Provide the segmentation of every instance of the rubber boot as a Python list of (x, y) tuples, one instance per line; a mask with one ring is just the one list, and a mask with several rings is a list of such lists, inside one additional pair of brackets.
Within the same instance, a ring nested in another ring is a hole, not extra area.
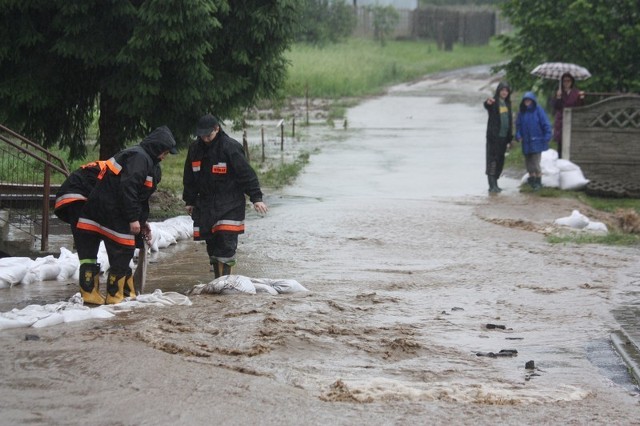
[(214, 278), (218, 278), (227, 275), (231, 275), (232, 268), (235, 264), (235, 260), (228, 263), (222, 262), (212, 257), (210, 261), (211, 261), (211, 269), (214, 273)]
[(125, 297), (124, 294), (124, 289), (126, 285), (127, 275), (116, 275), (110, 272), (108, 277), (107, 284), (107, 289), (106, 304), (110, 305), (113, 304), (117, 304), (123, 301)]
[(93, 263), (80, 264), (79, 276), (80, 292), (85, 304), (104, 305), (105, 303), (105, 297), (100, 294), (99, 289), (99, 279), (100, 265)]
[(528, 177), (527, 182), (529, 186), (533, 189), (535, 189), (535, 178), (533, 177)]
[(535, 178), (534, 179), (534, 190), (536, 190), (536, 191), (542, 188), (543, 187), (541, 181), (541, 177), (537, 177)]
[(137, 296), (134, 285), (133, 275), (131, 273), (126, 276), (125, 284), (123, 290), (123, 294), (125, 298), (129, 297), (131, 301), (132, 300), (135, 300)]
[(498, 192), (502, 192), (502, 187), (501, 189), (498, 185), (498, 181), (499, 177), (495, 177), (494, 179), (495, 179), (494, 181), (495, 187), (497, 191)]
[(496, 179), (494, 176), (490, 175), (488, 175), (489, 191), (491, 193), (495, 193), (499, 192), (497, 186)]

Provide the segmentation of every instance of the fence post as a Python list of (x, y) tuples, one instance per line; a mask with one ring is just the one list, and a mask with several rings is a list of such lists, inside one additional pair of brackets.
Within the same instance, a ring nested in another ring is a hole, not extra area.
[(277, 127), (280, 127), (281, 139), (281, 151), (283, 151), (284, 143), (284, 119), (281, 119)]
[(305, 95), (306, 113), (306, 125), (309, 125), (309, 103), (308, 88), (308, 84), (309, 83), (305, 84)]
[(245, 128), (243, 131), (243, 148), (245, 152), (246, 157), (248, 162), (250, 162), (250, 156), (247, 138), (247, 132)]
[[(49, 214), (50, 192), (50, 178), (51, 170), (48, 164), (45, 164), (45, 169), (43, 187), (44, 185), (43, 203), (42, 218), (41, 241), (41, 251), (45, 251), (48, 250), (49, 228)], [(51, 156), (47, 153), (47, 160), (51, 162)]]
[(293, 117), (292, 122), (292, 138), (295, 138), (295, 129), (296, 125), (295, 121), (295, 117)]
[(262, 125), (261, 128), (261, 135), (262, 153), (262, 162), (266, 161), (265, 160), (265, 148), (264, 129), (264, 125)]

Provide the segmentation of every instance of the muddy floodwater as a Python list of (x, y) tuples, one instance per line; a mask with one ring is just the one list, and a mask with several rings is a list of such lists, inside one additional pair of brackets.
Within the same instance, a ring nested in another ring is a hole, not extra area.
[[(640, 424), (640, 398), (622, 363), (609, 344), (609, 334), (618, 327), (611, 311), (637, 301), (640, 272), (637, 248), (548, 243), (544, 236), (553, 231), (553, 219), (570, 215), (577, 202), (521, 195), (516, 179), (501, 178), (502, 194), (489, 197), (484, 172), (484, 141), (486, 114), (481, 104), (496, 85), (481, 69), (430, 77), (413, 84), (395, 87), (385, 96), (366, 101), (348, 111), (348, 129), (331, 132), (295, 184), (281, 191), (267, 192), (268, 215), (247, 214), (247, 232), (240, 239), (236, 273), (257, 278), (297, 279), (310, 292), (287, 295), (191, 295), (192, 306), (138, 308), (107, 320), (93, 320), (38, 329), (14, 329), (0, 332), (2, 424), (324, 424), (370, 424), (375, 425), (456, 424)], [(152, 255), (146, 290), (186, 292), (197, 284), (211, 281), (204, 244), (184, 241)], [(54, 303), (75, 293), (75, 283), (46, 282), (2, 290), (2, 311), (32, 303)]]

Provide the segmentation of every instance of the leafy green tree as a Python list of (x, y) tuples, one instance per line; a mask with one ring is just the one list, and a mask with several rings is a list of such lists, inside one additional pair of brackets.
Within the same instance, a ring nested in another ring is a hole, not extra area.
[(57, 145), (70, 148), (71, 159), (84, 157), (86, 153), (85, 139), (89, 125), (98, 113), (100, 158), (108, 158), (131, 141), (135, 141), (159, 125), (169, 125), (178, 141), (185, 142), (199, 116), (210, 111), (222, 118), (233, 116), (260, 98), (274, 95), (286, 77), (286, 61), (283, 54), (293, 40), (298, 11), (297, 0), (0, 0), (0, 121), (47, 147)]
[(386, 44), (386, 40), (391, 36), (399, 20), (400, 16), (396, 9), (392, 6), (371, 6), (370, 9), (373, 15), (374, 39), (380, 42), (383, 47)]
[(343, 0), (300, 0), (301, 12), (299, 26), (296, 35), (296, 41), (312, 44), (321, 45), (328, 43), (336, 43), (345, 39), (351, 35), (356, 25), (356, 17), (353, 7), (349, 5)]
[[(530, 71), (541, 62), (569, 62), (585, 66), (593, 76), (580, 84), (580, 88), (602, 92), (640, 92), (640, 2), (636, 0), (540, 0), (533, 1), (506, 0), (502, 6), (503, 13), (517, 29), (513, 34), (499, 36), (503, 50), (511, 56), (510, 62), (498, 68), (506, 69), (509, 82), (518, 88), (529, 88), (534, 84), (536, 77), (530, 75)], [(547, 82), (550, 86), (559, 83)]]

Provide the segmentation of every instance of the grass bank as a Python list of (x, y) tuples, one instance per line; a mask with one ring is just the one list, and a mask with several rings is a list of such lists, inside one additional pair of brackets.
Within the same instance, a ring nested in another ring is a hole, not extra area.
[(436, 49), (435, 43), (427, 41), (389, 41), (384, 47), (370, 39), (354, 38), (342, 43), (318, 47), (301, 44), (294, 45), (287, 54), (287, 58), (290, 62), (288, 77), (283, 91), (284, 97), (304, 97), (306, 93), (313, 98), (327, 98), (356, 97), (379, 94), (389, 85), (411, 81), (427, 74), (478, 65), (498, 63), (507, 59), (493, 42), (485, 46), (468, 46), (454, 45), (453, 51), (447, 52)]

